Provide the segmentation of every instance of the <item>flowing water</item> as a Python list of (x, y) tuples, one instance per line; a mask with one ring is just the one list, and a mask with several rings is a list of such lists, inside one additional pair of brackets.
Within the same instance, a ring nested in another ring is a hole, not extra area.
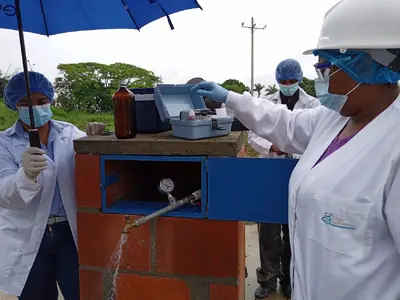
[(124, 244), (126, 243), (128, 236), (127, 234), (121, 234), (121, 236), (117, 247), (115, 251), (110, 260), (110, 262), (107, 267), (107, 268), (111, 273), (112, 271), (112, 283), (109, 291), (107, 294), (107, 300), (114, 300), (116, 296), (116, 284), (122, 253)]

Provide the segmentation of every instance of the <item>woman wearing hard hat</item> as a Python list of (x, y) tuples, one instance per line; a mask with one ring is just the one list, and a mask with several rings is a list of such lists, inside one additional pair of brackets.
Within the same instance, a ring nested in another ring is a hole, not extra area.
[(200, 94), (225, 103), (227, 107), (234, 110), (237, 118), (250, 130), (274, 143), (282, 151), (290, 153), (304, 153), (292, 174), (289, 189), (289, 225), (292, 250), (291, 272), (292, 282), (292, 300), (331, 300), (400, 299), (400, 111), (400, 101), (398, 83), (400, 76), (400, 36), (398, 32), (400, 1), (386, 0), (344, 0), (335, 5), (325, 16), (317, 48), (306, 52), (319, 56), (319, 62), (315, 65), (318, 75), (316, 82), (316, 92), (322, 105), (314, 109), (289, 111), (284, 105), (275, 105), (268, 101), (252, 97), (247, 93), (241, 95), (228, 91), (214, 83), (202, 83), (192, 88)]

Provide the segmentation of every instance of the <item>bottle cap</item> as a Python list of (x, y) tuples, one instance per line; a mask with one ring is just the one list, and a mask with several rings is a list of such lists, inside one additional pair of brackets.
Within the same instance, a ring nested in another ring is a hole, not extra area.
[(119, 82), (120, 86), (125, 86), (125, 88), (128, 84), (128, 81), (127, 80), (123, 80)]

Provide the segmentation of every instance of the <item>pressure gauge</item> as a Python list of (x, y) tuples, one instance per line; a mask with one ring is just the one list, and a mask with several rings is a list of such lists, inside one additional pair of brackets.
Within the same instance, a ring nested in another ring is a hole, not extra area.
[(160, 192), (161, 192), (165, 194), (171, 194), (174, 189), (174, 184), (172, 180), (168, 178), (165, 178), (160, 181), (159, 188)]

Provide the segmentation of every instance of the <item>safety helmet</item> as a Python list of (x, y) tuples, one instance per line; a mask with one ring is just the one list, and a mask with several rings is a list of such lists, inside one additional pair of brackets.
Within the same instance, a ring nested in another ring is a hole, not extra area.
[(312, 54), (315, 50), (344, 49), (358, 49), (362, 50), (369, 49), (400, 49), (400, 33), (399, 35), (400, 21), (399, 13), (400, 11), (400, 1), (396, 0), (341, 0), (329, 10), (325, 15), (319, 37), (318, 43), (316, 48), (306, 51), (302, 54)]

